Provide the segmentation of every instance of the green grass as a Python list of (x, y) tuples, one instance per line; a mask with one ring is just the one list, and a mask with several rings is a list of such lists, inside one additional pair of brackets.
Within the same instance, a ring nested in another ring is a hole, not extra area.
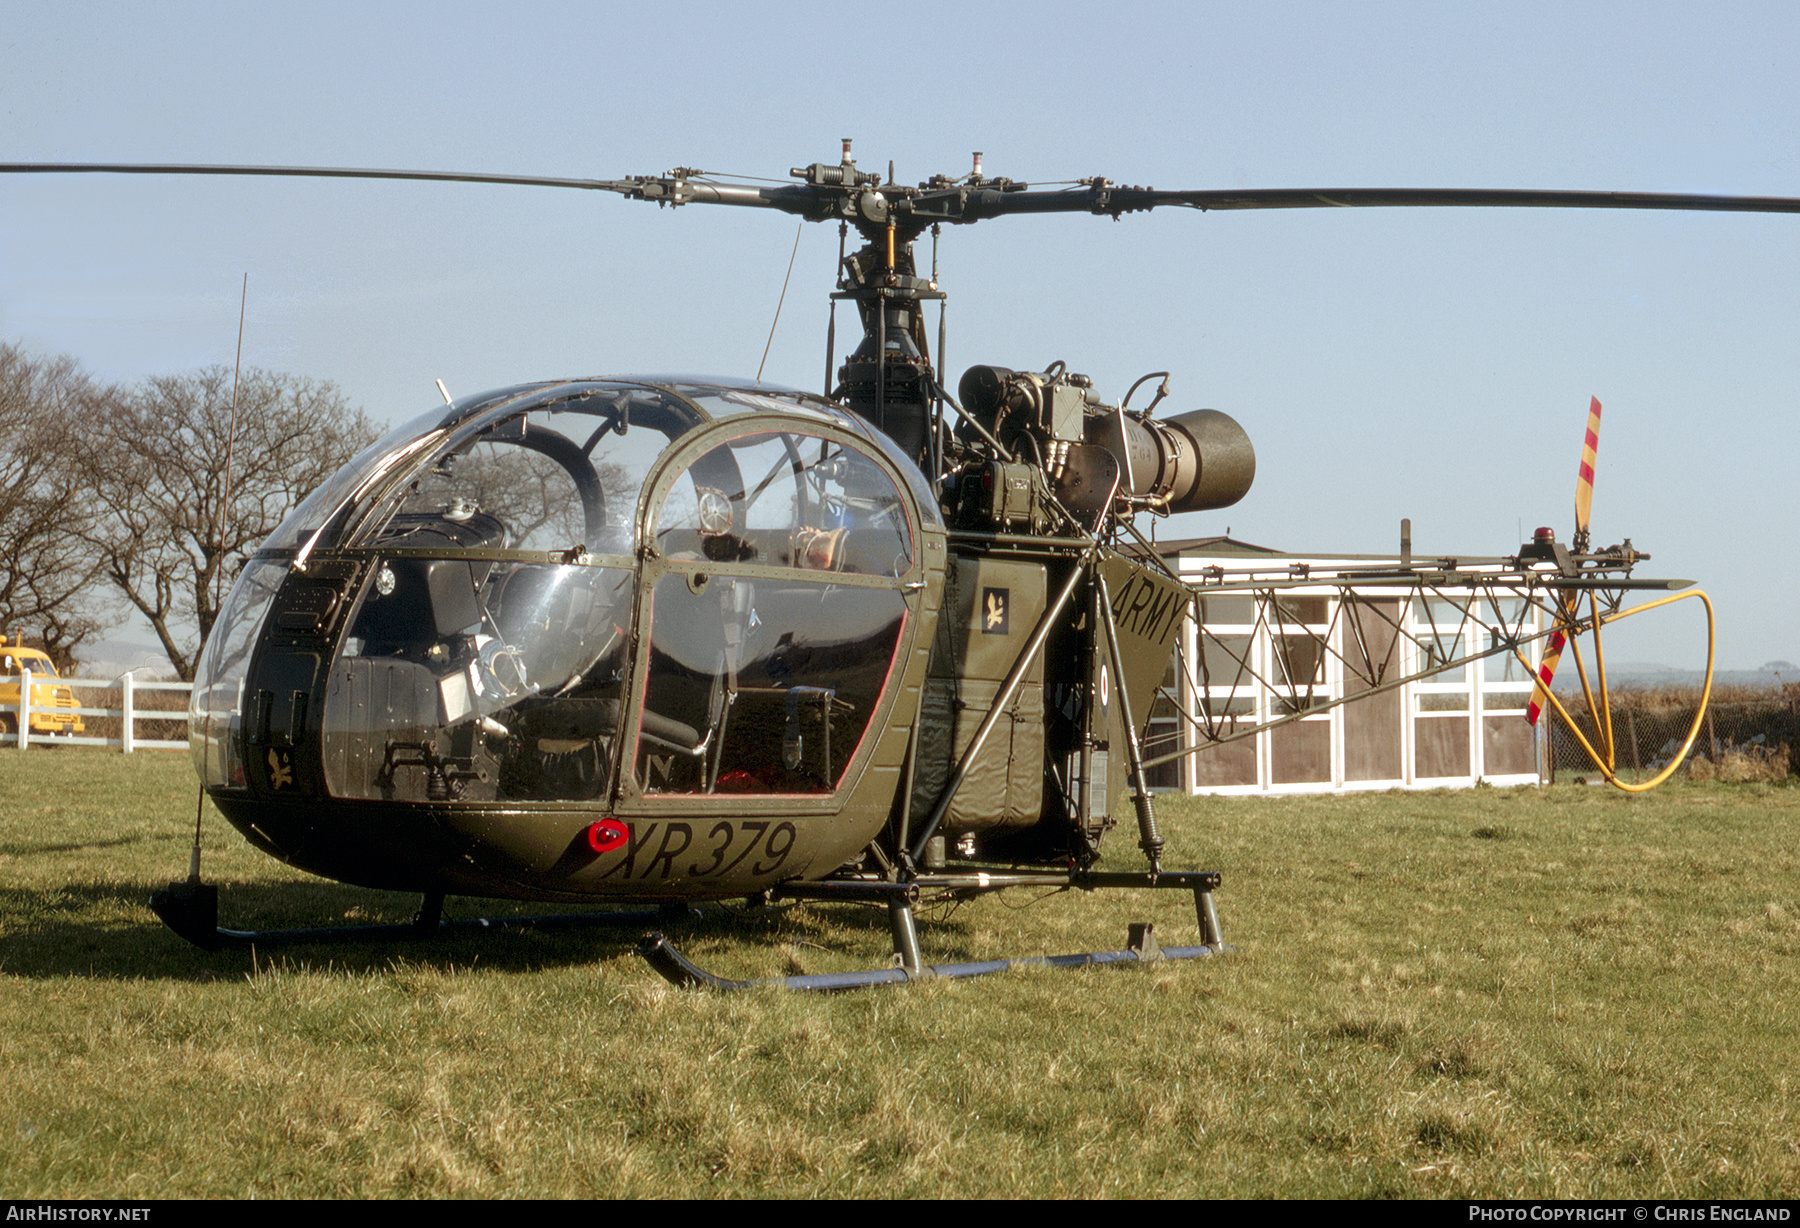
[[(1230, 957), (1152, 967), (1036, 972), (835, 996), (684, 993), (665, 987), (630, 953), (634, 934), (509, 935), (404, 948), (329, 948), (209, 955), (180, 944), (142, 906), (151, 888), (184, 873), (196, 791), (184, 756), (4, 750), (0, 760), (0, 1186), (10, 1197), (305, 1196), (920, 1196), (1793, 1197), (1800, 1192), (1800, 905), (1794, 836), (1800, 793), (1784, 785), (1672, 785), (1643, 799), (1587, 788), (1160, 803), (1171, 868), (1218, 868)], [(925, 919), (928, 960), (1118, 948), (1129, 919), (1154, 919), (1165, 944), (1194, 942), (1192, 909), (1178, 892), (991, 899)], [(886, 959), (886, 922), (866, 911), (807, 907), (708, 917), (674, 934), (702, 965), (734, 977), (872, 967)], [(417, 902), (306, 879), (257, 854), (209, 814), (205, 869), (229, 925), (408, 917)], [(1131, 865), (1131, 840), (1115, 837), (1114, 863)]]

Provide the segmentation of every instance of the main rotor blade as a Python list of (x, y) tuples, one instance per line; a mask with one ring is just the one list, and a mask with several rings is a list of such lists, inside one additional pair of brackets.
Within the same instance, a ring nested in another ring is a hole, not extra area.
[(713, 203), (775, 208), (790, 212), (803, 212), (815, 195), (799, 186), (758, 187), (695, 181), (683, 175), (612, 180), (464, 172), (358, 168), (196, 164), (77, 163), (0, 163), (0, 173), (107, 173), (147, 175), (275, 177), (452, 182), (562, 188), (612, 192), (624, 196), (668, 204)]
[(106, 173), (191, 176), (202, 175), (340, 178), (490, 183), (529, 186), (543, 186), (607, 190), (617, 190), (613, 182), (599, 180), (477, 173), (357, 168), (194, 164), (76, 163), (0, 163), (0, 173)]
[(1187, 207), (1205, 211), (1304, 208), (1426, 207), (1561, 208), (1800, 213), (1800, 198), (1571, 190), (1402, 188), (1165, 190), (1098, 183), (1059, 192), (972, 190), (963, 212), (968, 219), (1019, 213), (1091, 212), (1115, 215), (1161, 207)]

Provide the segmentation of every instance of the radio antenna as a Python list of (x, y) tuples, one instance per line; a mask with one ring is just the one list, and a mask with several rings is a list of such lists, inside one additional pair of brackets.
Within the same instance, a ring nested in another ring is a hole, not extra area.
[(765, 350), (757, 372), (757, 383), (761, 382), (764, 369), (784, 302), (801, 235), (804, 225), (804, 221), (797, 227), (793, 250), (790, 255), (790, 261), (773, 321), (768, 340), (765, 345)]
[[(223, 554), (223, 541), (230, 490), (231, 472), (234, 453), (242, 352), (247, 304), (247, 270), (243, 277), (240, 301), (240, 318), (234, 367), (234, 373), (225, 465), (222, 481), (221, 497), (215, 530), (215, 537)], [(215, 576), (215, 613), (221, 601), (224, 561), (221, 556), (219, 573)]]

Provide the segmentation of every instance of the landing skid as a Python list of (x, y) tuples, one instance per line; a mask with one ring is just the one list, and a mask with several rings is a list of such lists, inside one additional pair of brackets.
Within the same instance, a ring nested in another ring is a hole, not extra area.
[(178, 880), (151, 895), (150, 907), (174, 933), (204, 950), (260, 948), (295, 945), (416, 941), (517, 929), (560, 930), (599, 926), (636, 928), (649, 924), (672, 924), (692, 915), (688, 906), (680, 903), (626, 911), (451, 920), (442, 920), (443, 894), (427, 895), (413, 922), (274, 930), (237, 930), (218, 926), (216, 885)]
[[(1125, 962), (1147, 962), (1206, 957), (1226, 952), (1211, 892), (1221, 883), (1217, 872), (1127, 873), (1009, 870), (925, 875), (906, 883), (856, 879), (788, 883), (771, 891), (771, 897), (885, 904), (890, 915), (895, 949), (893, 966), (860, 972), (783, 977), (746, 981), (719, 977), (690, 962), (660, 931), (646, 934), (638, 945), (639, 954), (663, 977), (678, 987), (733, 991), (768, 986), (801, 991), (832, 992), (934, 979), (962, 979), (1024, 967), (1070, 968)], [(959, 898), (1026, 885), (1078, 888), (1127, 887), (1192, 890), (1202, 946), (1161, 947), (1150, 923), (1132, 923), (1124, 950), (933, 965), (922, 963), (913, 911), (923, 889), (943, 898)]]
[[(767, 984), (793, 990), (829, 992), (934, 979), (961, 979), (1024, 967), (1072, 968), (1104, 964), (1202, 958), (1226, 952), (1212, 893), (1222, 878), (1217, 872), (1115, 872), (999, 869), (928, 873), (908, 882), (853, 878), (782, 884), (768, 891), (767, 898), (885, 905), (895, 942), (892, 966), (861, 972), (740, 981), (713, 975), (687, 960), (659, 930), (644, 935), (637, 950), (658, 973), (677, 986), (736, 991)], [(1202, 945), (1162, 947), (1149, 923), (1133, 923), (1123, 950), (931, 965), (922, 962), (914, 910), (924, 892), (938, 899), (965, 898), (1020, 886), (1090, 890), (1110, 887), (1192, 891)], [(546, 930), (671, 924), (693, 915), (687, 904), (624, 911), (444, 921), (442, 894), (425, 895), (419, 914), (409, 923), (266, 930), (232, 930), (218, 925), (218, 887), (191, 879), (172, 882), (152, 895), (149, 906), (174, 933), (208, 951), (292, 945), (415, 941), (524, 928)]]
[(1133, 923), (1125, 950), (934, 965), (920, 965), (910, 970), (899, 966), (860, 972), (772, 978), (763, 980), (734, 980), (710, 974), (684, 957), (659, 931), (648, 934), (639, 942), (638, 951), (663, 978), (680, 987), (732, 991), (771, 986), (792, 990), (830, 992), (935, 979), (969, 978), (1024, 967), (1070, 968), (1122, 962), (1143, 962), (1206, 957), (1221, 953), (1227, 948), (1208, 946), (1160, 947), (1154, 936), (1154, 927), (1147, 923)]

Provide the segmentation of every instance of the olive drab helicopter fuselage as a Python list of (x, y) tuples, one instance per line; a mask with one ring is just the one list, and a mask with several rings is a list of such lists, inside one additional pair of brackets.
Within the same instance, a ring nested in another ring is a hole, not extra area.
[[(1009, 533), (1005, 505), (1024, 479), (1010, 468), (969, 479), (981, 531), (949, 531), (933, 485), (891, 438), (827, 399), (753, 384), (679, 376), (535, 384), (466, 399), (395, 429), (299, 506), (244, 567), (197, 670), (191, 734), (204, 787), (223, 814), (261, 849), (310, 872), (379, 889), (539, 900), (672, 902), (747, 896), (856, 865), (905, 810), (924, 815), (949, 789), (953, 796), (917, 860), (942, 868), (945, 849), (1062, 866), (1091, 863), (1127, 782), (1108, 760), (1132, 724), (1121, 697), (1149, 693), (1164, 669), (1185, 599), (1178, 586), (1091, 539), (1085, 549), (1026, 523)], [(1064, 430), (1117, 431), (1084, 390), (1066, 383)], [(1105, 616), (1092, 608), (1098, 589), (1074, 597), (1091, 566), (1116, 595)], [(949, 779), (990, 714), (1005, 726)], [(1076, 443), (1090, 469), (1117, 475), (1104, 448)], [(1119, 642), (1116, 662), (1097, 629), (1110, 621)], [(891, 839), (889, 864), (907, 859), (903, 841)], [(1222, 414), (1205, 425), (1229, 438)]]
[[(445, 895), (657, 907), (749, 896), (885, 904), (894, 928), (895, 971), (789, 981), (820, 989), (928, 974), (913, 925), (913, 904), (1021, 886), (1192, 891), (1202, 944), (1164, 950), (1139, 926), (1127, 950), (1052, 959), (1072, 963), (1220, 950), (1212, 871), (1167, 871), (1140, 739), (1184, 619), (1198, 619), (1197, 598), (1133, 527), (1136, 516), (1228, 507), (1250, 488), (1255, 456), (1243, 429), (1212, 409), (1158, 417), (1167, 379), (1143, 409), (1110, 403), (1060, 361), (1041, 372), (976, 365), (950, 396), (933, 361), (924, 310), (944, 299), (935, 274), (938, 229), (1015, 214), (1339, 207), (1508, 207), (1800, 212), (1796, 199), (1593, 192), (1415, 189), (1164, 191), (1090, 179), (1052, 191), (973, 172), (907, 186), (857, 168), (846, 140), (841, 162), (796, 168), (783, 186), (728, 184), (693, 169), (615, 180), (328, 168), (0, 163), (0, 172), (254, 175), (479, 182), (602, 191), (661, 205), (716, 204), (773, 209), (856, 233), (862, 246), (840, 253), (823, 397), (748, 381), (679, 376), (607, 377), (528, 384), (462, 399), (393, 430), (303, 502), (245, 564), (206, 645), (195, 681), (190, 734), (205, 796), (255, 845), (297, 867), (354, 884), (423, 893), (427, 904), (407, 934), (437, 933)], [(1454, 660), (1422, 649), (1416, 673), (1375, 661), (1335, 705), (1492, 655), (1583, 635), (1623, 615), (1624, 591), (1685, 585), (1630, 576), (1641, 555), (1626, 544), (1590, 552), (1583, 509), (1573, 551), (1545, 535), (1499, 559), (1401, 559), (1279, 576), (1217, 573), (1205, 586), (1271, 600), (1288, 584), (1378, 585), (1403, 597), (1508, 593), (1509, 608), (1543, 610), (1551, 626), (1509, 624), (1496, 611), (1485, 649)], [(198, 944), (319, 938), (319, 932), (219, 929), (215, 890), (199, 881), (197, 839), (189, 875), (152, 899), (163, 920)], [(1143, 869), (1101, 870), (1101, 841), (1129, 808)], [(718, 984), (655, 935), (643, 950), (672, 980)], [(836, 366), (836, 305), (855, 308), (862, 337)], [(1324, 710), (1306, 696), (1264, 727)], [(914, 241), (934, 236), (931, 276), (917, 268)], [(1217, 734), (1205, 710), (1187, 718), (1201, 736)], [(937, 966), (958, 976), (999, 964)], [(1613, 742), (1597, 734), (1608, 779)]]

